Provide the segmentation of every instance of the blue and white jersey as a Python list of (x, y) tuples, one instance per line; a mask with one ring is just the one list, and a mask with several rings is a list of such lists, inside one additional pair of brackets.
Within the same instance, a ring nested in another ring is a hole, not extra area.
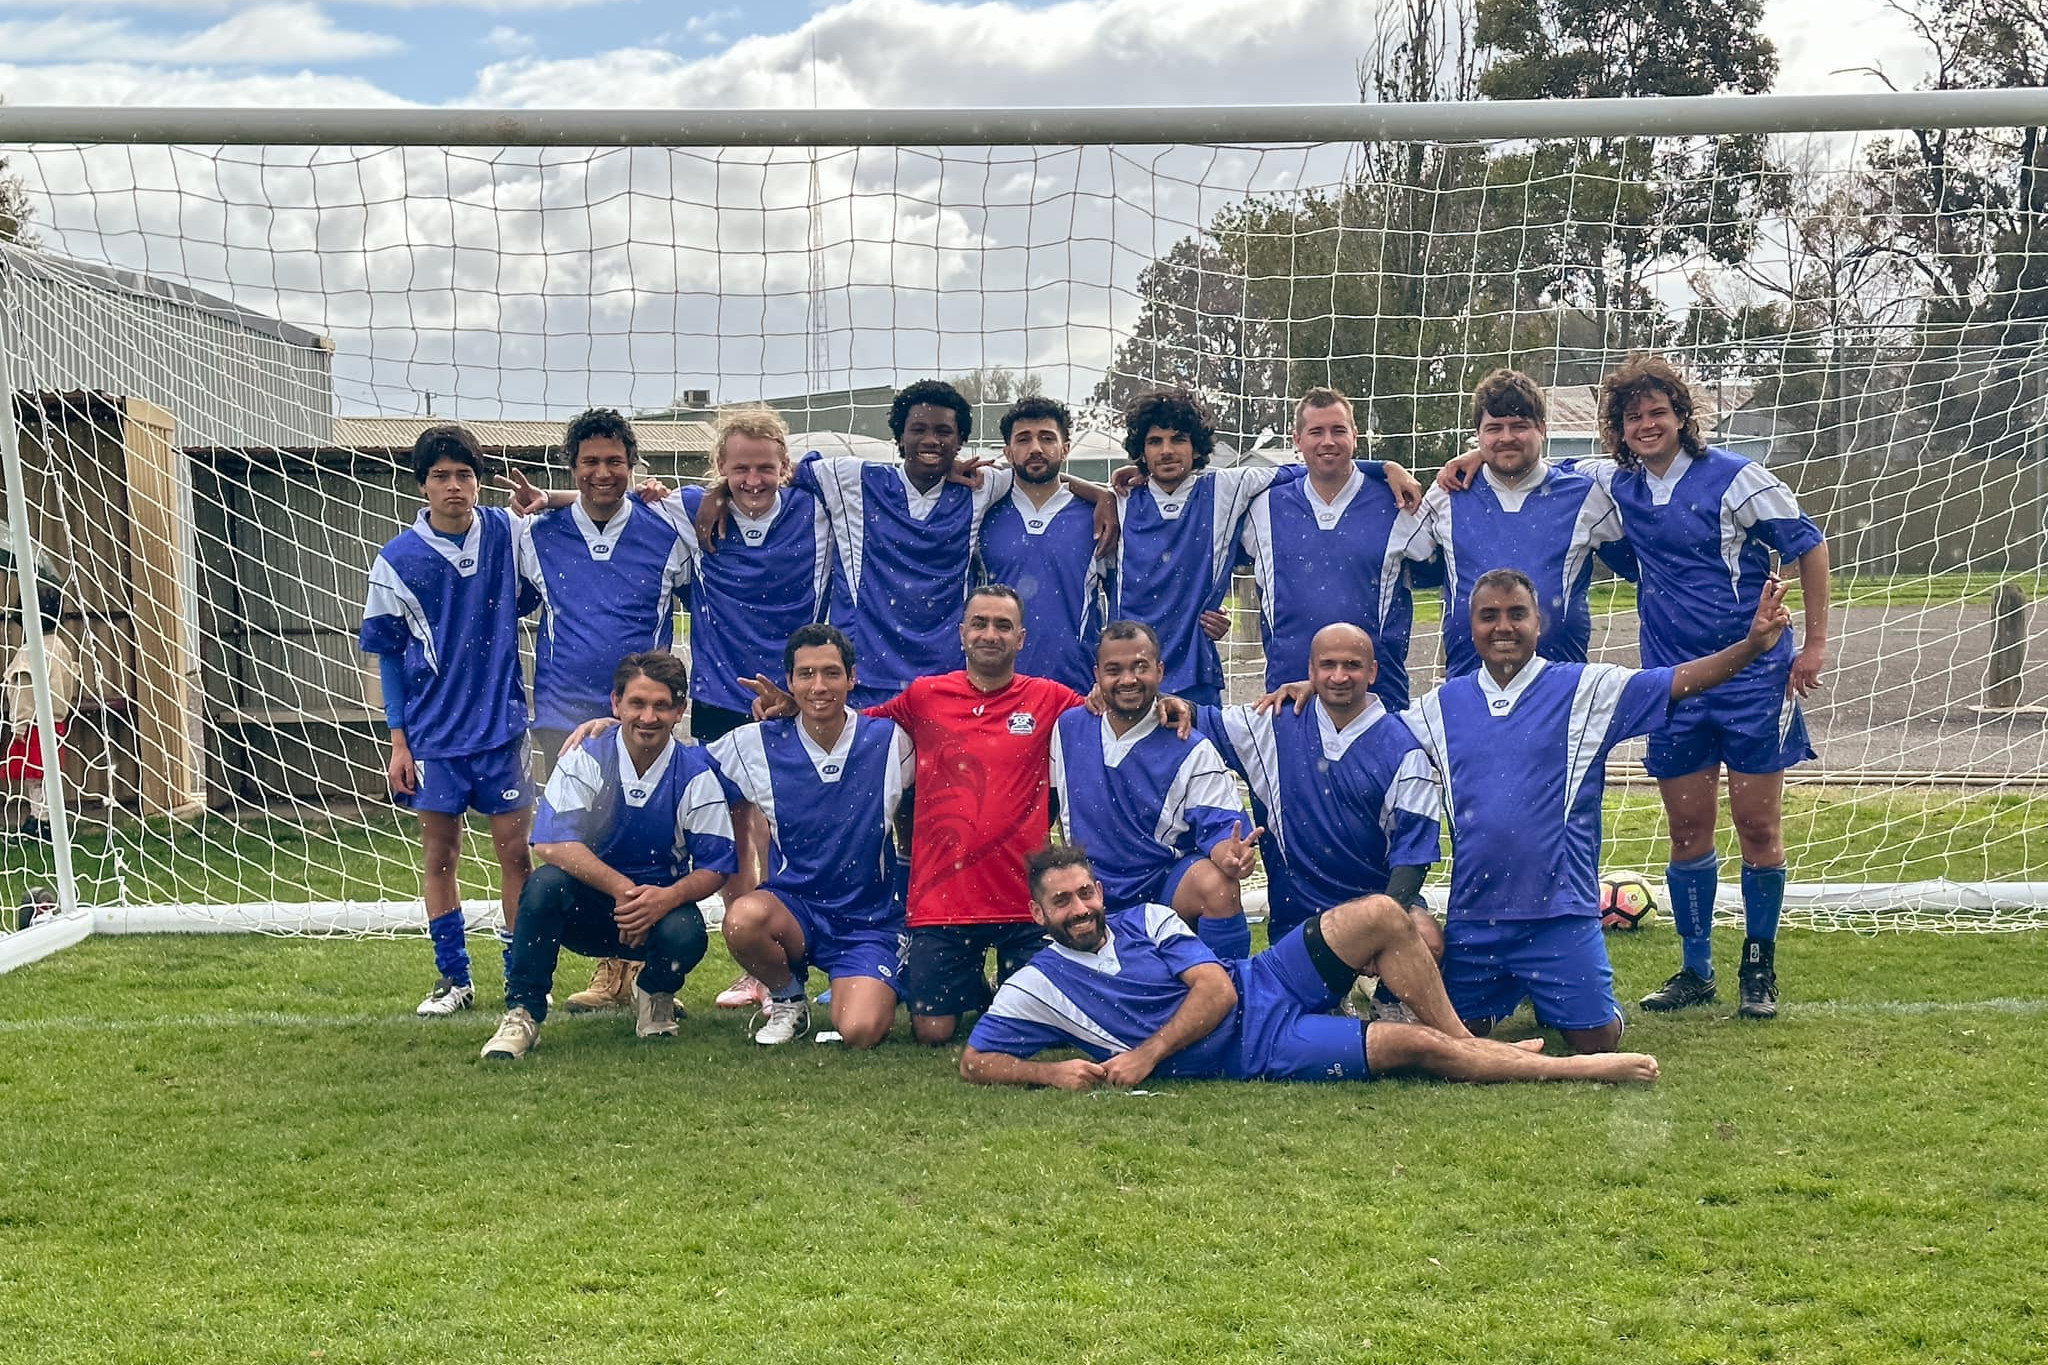
[(761, 811), (772, 833), (766, 890), (787, 889), (842, 930), (903, 925), (905, 885), (894, 842), (893, 821), (904, 792), (914, 781), (915, 755), (908, 735), (889, 720), (846, 712), (847, 722), (831, 751), (818, 746), (795, 717), (745, 725), (714, 742), (708, 749), (732, 800), (750, 802)]
[(1449, 681), (1423, 697), (1402, 716), (1437, 766), (1452, 831), (1454, 857), (1448, 917), (1490, 920), (1597, 914), (1605, 764), (1613, 746), (1662, 726), (1671, 709), (1671, 669), (1632, 670), (1605, 664), (1553, 663), (1538, 657), (1504, 688), (1485, 669)]
[(1243, 521), (1254, 499), (1278, 483), (1304, 478), (1305, 468), (1248, 466), (1197, 472), (1168, 494), (1152, 479), (1118, 496), (1121, 525), (1109, 611), (1110, 618), (1135, 620), (1151, 627), (1160, 638), (1163, 692), (1176, 694), (1197, 688), (1221, 688), (1225, 678), (1216, 646), (1200, 628), (1201, 613), (1222, 608)]
[(1412, 595), (1405, 575), (1407, 549), (1418, 529), (1416, 519), (1402, 513), (1390, 490), (1355, 469), (1335, 499), (1325, 503), (1309, 478), (1276, 486), (1252, 501), (1240, 541), (1258, 583), (1268, 691), (1308, 676), (1309, 645), (1318, 630), (1339, 621), (1363, 628), (1374, 643), (1379, 669), (1372, 690), (1391, 711), (1405, 710), (1409, 699), (1407, 660), (1412, 622)]
[(605, 525), (598, 525), (579, 502), (521, 521), (516, 532), (521, 577), (540, 595), (542, 612), (536, 643), (534, 725), (540, 729), (569, 730), (588, 720), (609, 715), (613, 676), (619, 662), (632, 653), (670, 648), (676, 611), (691, 573), (691, 547), (664, 518), (636, 506), (631, 496)]
[(1238, 789), (1215, 746), (1197, 733), (1184, 740), (1149, 714), (1119, 738), (1107, 718), (1077, 707), (1062, 714), (1055, 725), (1050, 758), (1052, 788), (1059, 801), (1059, 820), (1064, 841), (1083, 846), (1114, 905), (1121, 887), (1144, 884), (1189, 855), (1209, 853), (1246, 820)]
[(459, 758), (500, 748), (526, 732), (527, 708), (519, 654), (518, 618), (538, 606), (538, 598), (517, 572), (513, 518), (501, 508), (477, 507), (468, 532), (457, 541), (434, 531), (423, 508), (413, 525), (384, 546), (372, 564), (359, 646), (366, 653), (403, 656), (407, 699), (404, 728), (409, 748), (418, 759)]
[(670, 885), (697, 870), (731, 874), (737, 870), (732, 821), (725, 789), (705, 752), (672, 739), (645, 773), (636, 770), (620, 729), (589, 739), (560, 758), (544, 790), (535, 819), (531, 841), (536, 845), (571, 842), (585, 844), (602, 862), (639, 885)]
[[(1026, 1058), (1053, 1048), (1076, 1048), (1097, 1062), (1132, 1050), (1164, 1028), (1190, 992), (1181, 974), (1208, 963), (1230, 970), (1241, 1000), (1246, 988), (1242, 962), (1223, 964), (1171, 909), (1155, 903), (1105, 915), (1106, 942), (1091, 954), (1053, 943), (1003, 983), (970, 1034), (969, 1045), (979, 1051)], [(1162, 1062), (1155, 1073), (1161, 1077), (1249, 1079), (1241, 1051), (1242, 1009), (1233, 1011), (1214, 1031)]]
[[(1824, 542), (1821, 530), (1799, 507), (1790, 489), (1765, 467), (1731, 451), (1710, 447), (1697, 460), (1681, 451), (1661, 478), (1642, 468), (1622, 470), (1608, 459), (1582, 461), (1577, 466), (1609, 489), (1641, 568), (1639, 595), (1641, 659), (1645, 665), (1670, 666), (1708, 655), (1746, 638), (1771, 567), (1771, 552), (1789, 563)], [(1748, 667), (1764, 671), (1787, 668), (1795, 647), (1789, 630), (1768, 652)]]
[(1107, 561), (1094, 554), (1094, 508), (1062, 486), (1039, 508), (1014, 492), (993, 505), (984, 523), (980, 542), (981, 582), (1001, 583), (1016, 589), (1023, 599), (1026, 639), (1015, 665), (1020, 674), (1054, 679), (1086, 695), (1093, 687), (1096, 649), (1104, 619)]
[(1262, 715), (1252, 706), (1201, 707), (1197, 724), (1250, 788), (1254, 818), (1265, 831), (1261, 846), (1274, 915), (1288, 924), (1358, 896), (1383, 892), (1393, 866), (1431, 866), (1440, 859), (1441, 790), (1433, 762), (1408, 728), (1376, 699), (1340, 729), (1317, 698), (1299, 716), (1287, 705)]
[[(1433, 486), (1425, 496), (1416, 532), (1406, 547), (1407, 558), (1426, 561), (1440, 549), (1445, 570), (1443, 632), (1447, 676), (1460, 677), (1481, 666), (1471, 638), (1470, 609), (1473, 586), (1487, 571), (1513, 567), (1528, 575), (1537, 588), (1544, 620), (1538, 655), (1556, 662), (1585, 662), (1592, 625), (1588, 597), (1594, 551), (1623, 540), (1622, 520), (1610, 497), (1594, 477), (1543, 462), (1538, 475), (1513, 488), (1504, 487), (1488, 467), (1466, 492), (1448, 494)], [(1630, 567), (1624, 554), (1602, 554), (1619, 573)]]
[(694, 524), (705, 490), (692, 487), (675, 492), (657, 506), (689, 544), (694, 557), (690, 602), (691, 698), (728, 710), (749, 713), (755, 696), (736, 680), (761, 675), (781, 681), (786, 640), (799, 627), (822, 619), (826, 608), (832, 560), (830, 524), (821, 501), (799, 487), (779, 490), (773, 507), (760, 518), (747, 517), (734, 504), (730, 512), (731, 529), (709, 555), (701, 553)]
[(912, 485), (901, 464), (825, 457), (813, 451), (797, 465), (797, 486), (822, 499), (829, 517), (836, 556), (831, 580), (829, 619), (855, 643), (860, 695), (887, 699), (919, 677), (945, 673), (961, 667), (962, 650), (958, 633), (982, 521), (991, 505), (1011, 490), (1010, 470), (983, 469), (980, 489), (943, 481), (926, 494)]

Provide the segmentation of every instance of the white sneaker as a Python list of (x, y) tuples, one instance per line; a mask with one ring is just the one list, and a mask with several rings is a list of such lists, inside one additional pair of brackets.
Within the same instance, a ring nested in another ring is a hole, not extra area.
[(809, 1001), (803, 998), (786, 1000), (771, 1000), (768, 1006), (766, 1023), (753, 1035), (757, 1044), (772, 1046), (788, 1043), (808, 1032), (810, 1027)]
[(751, 975), (743, 975), (715, 998), (715, 1004), (719, 1009), (764, 1008), (769, 1002), (769, 991), (759, 980)]
[(428, 997), (416, 1008), (416, 1014), (421, 1017), (443, 1017), (474, 1007), (476, 995), (473, 983), (457, 984), (443, 976)]
[(632, 988), (636, 1014), (635, 1035), (641, 1038), (674, 1036), (677, 1032), (678, 1010), (673, 992), (649, 993), (636, 984)]
[(524, 1007), (514, 1007), (505, 1013), (495, 1033), (482, 1049), (481, 1057), (491, 1060), (516, 1060), (536, 1045), (539, 1026)]

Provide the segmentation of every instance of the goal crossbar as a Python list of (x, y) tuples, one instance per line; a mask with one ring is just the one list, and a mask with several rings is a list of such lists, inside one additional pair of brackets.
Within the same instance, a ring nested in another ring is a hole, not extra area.
[(1481, 141), (1529, 138), (1629, 137), (1850, 132), (1875, 128), (1954, 128), (2048, 123), (2048, 88), (1831, 94), (1283, 105), (949, 109), (270, 109), (256, 119), (247, 108), (156, 108), (0, 105), (0, 143), (88, 143), (262, 145), (841, 147), (903, 145), (1001, 146), (1051, 142), (1084, 145), (1201, 142), (1267, 144), (1366, 141)]

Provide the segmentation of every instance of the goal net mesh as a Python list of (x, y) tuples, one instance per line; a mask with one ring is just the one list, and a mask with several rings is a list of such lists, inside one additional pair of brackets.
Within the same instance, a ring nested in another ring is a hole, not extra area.
[[(1216, 417), (1225, 463), (1290, 460), (1292, 397), (1320, 383), (1354, 394), (1364, 453), (1429, 472), (1470, 443), (1469, 392), (1495, 366), (1523, 368), (1549, 387), (1552, 457), (1598, 452), (1593, 386), (1632, 349), (1662, 349), (1690, 374), (1711, 440), (1769, 464), (1828, 533), (1836, 578), (1830, 673), (1806, 710), (1821, 759), (1794, 774), (1785, 799), (1796, 918), (1825, 925), (1977, 929), (2041, 924), (2031, 883), (2048, 888), (2044, 669), (2025, 649), (2044, 551), (2043, 209), (2022, 191), (2019, 130), (1970, 131), (1970, 187), (1908, 133), (1399, 144), (601, 149), (35, 145), (0, 149), (32, 212), (24, 236), (0, 249), (0, 348), (15, 407), (38, 562), (13, 577), (54, 598), (76, 685), (61, 747), (79, 901), (99, 907), (174, 907), (194, 925), (373, 931), (417, 922), (418, 860), (412, 824), (388, 805), (376, 670), (355, 648), (368, 563), (419, 505), (404, 453), (428, 419), (470, 423), (487, 451), (556, 488), (567, 482), (550, 451), (567, 416), (606, 405), (634, 416), (654, 473), (671, 481), (704, 479), (719, 406), (766, 399), (799, 431), (882, 435), (890, 388), (921, 377), (951, 378), (976, 402), (978, 443), (1011, 398), (1034, 391), (1067, 400), (1078, 418), (1071, 469), (1099, 480), (1119, 461), (1117, 409), (1134, 391), (1163, 381), (1196, 389)], [(1615, 760), (1605, 863), (1662, 873), (1665, 826), (1634, 749)], [(1629, 585), (1601, 580), (1593, 588), (1595, 658), (1634, 663), (1637, 618)], [(1225, 652), (1235, 701), (1255, 696), (1263, 670), (1250, 580), (1240, 578)], [(33, 838), (0, 846), (0, 880), (13, 904), (53, 881), (51, 849)], [(1417, 591), (1416, 689), (1441, 679), (1435, 593)], [(463, 870), (466, 905), (495, 905), (494, 870), (479, 830)], [(34, 819), (19, 742), (6, 786), (8, 830)]]

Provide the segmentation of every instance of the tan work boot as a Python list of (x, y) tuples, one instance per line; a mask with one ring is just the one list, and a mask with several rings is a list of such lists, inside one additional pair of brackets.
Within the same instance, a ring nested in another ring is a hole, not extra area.
[(564, 1005), (570, 1013), (583, 1013), (625, 1008), (633, 1004), (633, 989), (642, 968), (641, 962), (626, 959), (606, 958), (599, 961), (587, 988), (568, 997)]

